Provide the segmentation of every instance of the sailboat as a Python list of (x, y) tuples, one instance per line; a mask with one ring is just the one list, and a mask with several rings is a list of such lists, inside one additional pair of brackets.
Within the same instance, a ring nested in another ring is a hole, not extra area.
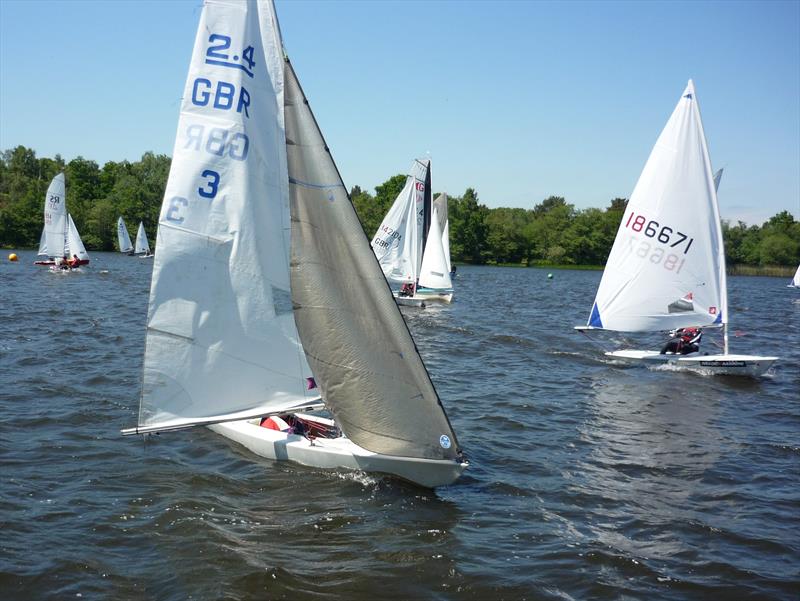
[(34, 261), (36, 265), (56, 266), (56, 261), (65, 257), (70, 260), (77, 256), (73, 266), (87, 265), (90, 261), (73, 220), (66, 210), (65, 193), (65, 179), (64, 174), (60, 173), (53, 178), (46, 193), (44, 207), (44, 227), (40, 241), (38, 255), (47, 257), (46, 259)]
[(442, 240), (443, 235), (437, 210), (431, 204), (431, 191), (430, 160), (417, 159), (413, 163), (405, 184), (374, 236), (371, 245), (389, 284), (401, 287), (394, 293), (398, 304), (420, 306), (431, 300), (451, 302), (453, 295), (449, 264), (449, 251), (445, 253)]
[(702, 373), (757, 376), (762, 374), (776, 361), (776, 357), (729, 354), (727, 288), (724, 248), (716, 191), (721, 173), (713, 175), (694, 85), (691, 79), (655, 145), (627, 205), (600, 283), (587, 325), (577, 330), (603, 329), (626, 332), (649, 332), (675, 330), (686, 327), (722, 327), (724, 353), (713, 355), (696, 353), (683, 355), (629, 349), (606, 352), (606, 356), (626, 362), (654, 365), (665, 364)]
[(143, 222), (140, 222), (137, 233), (134, 254), (140, 255), (140, 258), (151, 258), (152, 256), (149, 244), (143, 224)]
[(797, 270), (794, 275), (793, 279), (787, 287), (789, 287), (800, 288), (800, 266), (798, 266)]
[(392, 475), (429, 488), (453, 483), (466, 467), (456, 436), (362, 229), (332, 156), (283, 48), (272, 0), (216, 0), (204, 3), (181, 110), (173, 159), (160, 215), (148, 313), (138, 425), (123, 434), (145, 433), (205, 425), (264, 457), (322, 468), (359, 470)]
[(133, 254), (134, 249), (124, 220), (121, 215), (118, 219), (117, 226), (118, 242), (119, 252), (129, 254)]

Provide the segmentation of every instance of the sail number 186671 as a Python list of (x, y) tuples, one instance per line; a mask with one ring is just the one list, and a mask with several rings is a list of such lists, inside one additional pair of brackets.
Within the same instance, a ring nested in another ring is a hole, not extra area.
[[(687, 254), (693, 242), (693, 238), (691, 238), (679, 231), (665, 225), (661, 225), (657, 222), (653, 220), (649, 220), (644, 216), (640, 214), (638, 215), (632, 212), (627, 219), (625, 226), (636, 232), (643, 232), (645, 236), (656, 239), (660, 243), (668, 245), (672, 248), (683, 249), (683, 254)], [(681, 246), (685, 242), (685, 249)]]

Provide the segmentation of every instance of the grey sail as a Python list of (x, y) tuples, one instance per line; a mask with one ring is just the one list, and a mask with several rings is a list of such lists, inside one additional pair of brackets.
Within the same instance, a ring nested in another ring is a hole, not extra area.
[(448, 198), (446, 193), (441, 193), (435, 200), (433, 205), (437, 212), (440, 231), (444, 232), (446, 226), (448, 222)]
[(455, 459), (459, 453), (455, 435), (346, 192), (343, 183), (291, 66), (287, 60), (285, 72), (285, 117), (291, 220), (291, 286), (296, 325), (308, 361), (326, 404), (345, 433), (352, 441), (366, 449), (381, 454), (430, 459)]

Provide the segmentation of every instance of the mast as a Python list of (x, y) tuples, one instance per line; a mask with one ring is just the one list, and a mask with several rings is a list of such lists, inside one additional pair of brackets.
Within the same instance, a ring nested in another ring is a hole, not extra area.
[(430, 161), (428, 159), (425, 182), (424, 199), (423, 203), (424, 207), (422, 239), (422, 252), (419, 259), (420, 263), (425, 251), (431, 222), (432, 212), (431, 172)]

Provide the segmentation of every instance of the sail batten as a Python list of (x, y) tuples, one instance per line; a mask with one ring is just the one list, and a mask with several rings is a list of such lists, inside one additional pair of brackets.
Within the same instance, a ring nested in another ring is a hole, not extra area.
[(621, 331), (654, 331), (727, 322), (727, 299), (724, 254), (716, 191), (719, 180), (713, 174), (693, 83), (690, 81), (657, 141), (627, 205), (601, 281), (588, 323), (595, 327)]

